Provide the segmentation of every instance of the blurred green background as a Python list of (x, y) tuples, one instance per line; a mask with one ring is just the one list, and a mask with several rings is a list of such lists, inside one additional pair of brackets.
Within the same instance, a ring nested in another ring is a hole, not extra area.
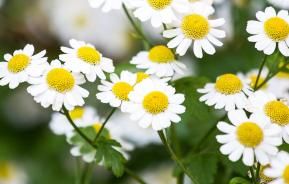
[[(89, 8), (87, 0), (2, 0), (0, 11), (0, 58), (6, 53), (10, 53), (17, 49), (23, 48), (27, 43), (33, 44), (38, 52), (46, 48), (50, 60), (56, 58), (60, 53), (60, 46), (67, 45), (70, 38), (82, 40), (95, 44), (97, 48), (107, 56), (114, 59), (117, 68), (121, 69), (132, 68), (126, 64), (141, 48), (141, 42), (133, 37), (133, 31), (123, 14), (119, 12), (114, 12), (107, 14), (102, 13), (97, 9)], [(13, 166), (13, 173), (21, 176), (23, 183), (36, 184), (69, 184), (74, 183), (77, 171), (77, 160), (70, 155), (69, 146), (66, 142), (64, 137), (54, 135), (48, 127), (51, 111), (43, 108), (34, 102), (31, 96), (27, 94), (25, 84), (15, 90), (10, 90), (6, 87), (0, 87), (0, 177), (9, 177), (9, 165)], [(199, 61), (189, 54), (182, 60), (189, 66), (190, 70), (186, 75), (202, 77), (196, 85), (191, 85), (190, 79), (179, 82), (176, 87), (181, 91), (189, 94), (198, 87), (202, 87), (206, 81), (213, 81), (216, 76), (228, 72), (245, 72), (258, 66), (262, 59), (262, 54), (258, 53), (252, 44), (247, 41), (246, 21), (255, 17), (256, 10), (262, 10), (266, 3), (262, 0), (226, 0), (221, 4), (216, 4), (217, 16), (224, 17), (227, 21), (226, 29), (228, 34), (224, 46), (213, 56), (206, 56)], [(174, 166), (164, 148), (159, 145), (150, 145), (143, 148), (139, 148), (133, 151), (128, 166), (133, 170), (139, 173), (153, 184), (170, 183), (175, 183), (169, 176)], [(217, 119), (212, 111), (199, 102), (194, 95), (193, 99), (202, 114), (206, 113), (208, 117), (201, 117), (194, 111), (187, 113), (183, 123), (176, 126), (177, 134), (182, 146), (181, 154), (188, 154), (191, 147), (195, 146), (211, 127), (215, 125)], [(207, 177), (205, 172), (209, 173), (207, 184), (214, 183), (219, 184), (226, 183), (234, 176), (247, 176), (246, 169), (240, 164), (232, 164), (224, 157), (219, 154), (213, 131), (203, 146), (206, 150), (204, 163), (214, 163), (213, 171), (204, 169), (202, 174)], [(129, 183), (127, 175), (117, 180), (110, 172), (96, 166), (93, 175), (93, 183), (103, 184), (114, 183)], [(160, 31), (155, 30), (148, 24), (143, 27), (151, 39), (156, 43), (166, 43), (160, 36)], [(97, 108), (101, 106), (94, 97), (95, 85), (91, 87), (91, 97), (87, 102)], [(182, 86), (189, 84), (189, 88), (185, 90)], [(202, 160), (197, 158), (189, 158), (191, 159)], [(179, 172), (175, 169), (175, 174)]]

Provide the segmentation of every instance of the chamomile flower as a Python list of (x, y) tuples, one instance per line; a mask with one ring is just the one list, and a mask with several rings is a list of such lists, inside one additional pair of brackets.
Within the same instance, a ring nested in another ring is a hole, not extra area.
[(267, 117), (267, 118), (271, 123), (275, 124), (281, 128), (282, 128), (282, 136), (285, 142), (289, 143), (289, 106), (284, 102), (277, 99), (273, 94), (267, 93), (261, 91), (257, 91), (249, 97), (249, 103), (247, 106), (247, 110), (251, 112), (254, 112), (262, 114)]
[(136, 84), (137, 76), (134, 74), (128, 71), (122, 71), (119, 78), (115, 73), (114, 75), (114, 73), (110, 75), (110, 81), (101, 80), (101, 85), (98, 86), (98, 89), (100, 92), (96, 94), (97, 99), (98, 99), (103, 103), (107, 103), (111, 105), (113, 107), (121, 107), (121, 108), (127, 103), (129, 99), (128, 97), (129, 93), (133, 90), (134, 85)]
[(250, 88), (246, 81), (243, 80), (239, 77), (233, 74), (224, 74), (220, 76), (219, 76), (216, 81), (215, 83), (210, 83), (206, 84), (204, 88), (196, 90), (200, 93), (204, 94), (206, 94), (200, 97), (200, 102), (204, 102), (209, 106), (214, 106), (215, 109), (221, 109), (225, 108), (226, 111), (228, 111), (236, 109), (236, 108), (241, 109), (245, 107), (247, 103), (247, 95), (251, 94)]
[(45, 108), (52, 106), (53, 111), (57, 111), (61, 110), (62, 106), (69, 110), (73, 110), (75, 106), (84, 106), (84, 100), (82, 99), (88, 97), (89, 92), (78, 85), (85, 83), (85, 80), (82, 74), (77, 74), (73, 73), (62, 65), (59, 60), (53, 60), (50, 65), (46, 69), (46, 70), (42, 76), (33, 79), (33, 84), (27, 88), (28, 93), (32, 95), (37, 103), (39, 103)]
[(285, 184), (289, 183), (289, 154), (286, 152), (282, 151), (278, 153), (276, 157), (273, 158), (270, 164), (270, 167), (265, 169), (264, 172), (264, 174), (268, 177), (273, 178), (271, 182), (268, 182), (268, 184)]
[(248, 33), (254, 35), (247, 38), (251, 42), (255, 42), (255, 48), (259, 51), (263, 51), (267, 55), (271, 55), (276, 49), (277, 44), (280, 52), (285, 56), (289, 56), (289, 50), (288, 46), (289, 42), (289, 20), (288, 11), (282, 10), (277, 13), (272, 7), (267, 7), (264, 12), (260, 11), (256, 13), (257, 21), (254, 20), (248, 21), (247, 28)]
[(92, 8), (98, 8), (102, 6), (102, 9), (100, 9), (104, 12), (108, 12), (112, 10), (117, 10), (121, 9), (121, 7), (122, 3), (126, 0), (88, 0), (89, 3)]
[(157, 76), (158, 77), (168, 77), (172, 76), (176, 73), (182, 74), (184, 69), (186, 69), (186, 66), (180, 62), (176, 60), (175, 56), (171, 49), (163, 45), (157, 45), (159, 46), (155, 46), (148, 51), (142, 51), (140, 52), (132, 59), (131, 64), (135, 64), (137, 68), (141, 69), (145, 69), (147, 74), (151, 75), (153, 74)]
[(0, 183), (3, 184), (26, 184), (28, 183), (27, 179), (28, 179), (26, 174), (23, 169), (19, 167), (13, 163), (6, 161), (0, 161)]
[(65, 66), (73, 72), (78, 73), (84, 73), (89, 82), (94, 82), (98, 76), (102, 80), (106, 79), (105, 73), (104, 72), (110, 73), (114, 72), (114, 68), (112, 60), (108, 58), (102, 56), (102, 54), (92, 45), (84, 42), (71, 39), (70, 44), (72, 48), (62, 47), (61, 46), (61, 50), (66, 54), (62, 54), (59, 56), (60, 60), (64, 61), (65, 62)]
[(276, 7), (283, 9), (289, 9), (289, 1), (283, 0), (267, 0), (268, 2)]
[(178, 123), (182, 120), (179, 115), (185, 112), (185, 108), (182, 104), (185, 99), (183, 94), (175, 94), (175, 89), (162, 81), (149, 79), (146, 79), (139, 83), (135, 86), (132, 92), (128, 94), (129, 102), (123, 107), (123, 111), (130, 113), (130, 118), (135, 121), (138, 121), (138, 123), (142, 128), (146, 128), (151, 127), (157, 131), (167, 128), (173, 123)]
[(163, 23), (166, 24), (170, 24), (174, 21), (177, 20), (176, 13), (185, 13), (189, 11), (188, 6), (189, 4), (187, 0), (133, 0), (132, 2), (134, 7), (136, 7), (136, 9), (134, 12), (134, 16), (141, 20), (140, 21), (144, 22), (150, 20), (153, 27), (160, 27)]
[(281, 131), (279, 127), (275, 124), (271, 124), (266, 118), (259, 114), (254, 113), (248, 118), (244, 110), (233, 110), (228, 113), (229, 120), (233, 124), (229, 124), (225, 122), (219, 122), (217, 125), (218, 129), (225, 134), (221, 135), (217, 135), (217, 141), (222, 144), (223, 144), (220, 148), (221, 153), (225, 155), (229, 155), (229, 159), (234, 162), (238, 160), (242, 157), (243, 163), (248, 166), (252, 166), (255, 160), (264, 165), (269, 164), (270, 158), (278, 153), (278, 146), (282, 144), (282, 140), (279, 135)]
[(47, 59), (47, 58), (43, 56), (45, 55), (46, 51), (42, 51), (37, 54), (33, 55), (34, 53), (34, 46), (29, 44), (27, 44), (24, 48), (24, 49), (14, 51), (13, 55), (9, 54), (5, 54), (4, 57), (5, 61), (4, 62), (0, 62), (0, 85), (2, 86), (9, 85), (9, 89), (14, 89), (20, 85), (18, 84), (25, 82), (29, 82), (30, 77), (37, 76), (41, 75), (48, 64)]
[[(257, 81), (259, 70), (257, 69), (253, 69), (255, 70), (252, 70), (245, 74), (245, 75), (241, 73), (238, 73), (238, 78), (239, 76), (242, 80), (247, 81), (248, 81), (249, 84), (252, 89), (254, 88)], [(262, 72), (259, 77), (257, 86), (257, 88), (259, 84), (260, 85), (264, 82), (266, 77), (269, 72), (270, 71), (266, 68), (263, 68)], [(260, 90), (262, 90), (266, 91), (268, 88), (268, 83), (264, 84)]]
[(225, 37), (225, 32), (217, 28), (224, 24), (226, 20), (222, 19), (209, 20), (208, 16), (212, 14), (215, 10), (210, 6), (206, 5), (205, 7), (203, 3), (194, 3), (193, 11), (185, 16), (180, 20), (178, 20), (176, 24), (177, 28), (167, 30), (162, 33), (165, 38), (173, 38), (168, 44), (168, 48), (177, 48), (175, 52), (181, 56), (185, 55), (190, 46), (193, 44), (193, 52), (197, 58), (203, 58), (203, 51), (209, 55), (213, 55), (216, 51), (215, 46), (221, 47), (223, 43), (217, 39)]
[(285, 99), (289, 99), (289, 74), (284, 72), (279, 72), (274, 78), (269, 81), (268, 87), (268, 91), (274, 94), (278, 98)]
[[(69, 112), (69, 114), (71, 118), (74, 122), (77, 127), (85, 127), (92, 126), (94, 123), (99, 121), (99, 117), (97, 116), (96, 112), (92, 107), (88, 106), (86, 107), (77, 107), (73, 110)], [(57, 112), (56, 112), (52, 114), (52, 118), (49, 124), (49, 126), (53, 133), (57, 135), (65, 135), (69, 137), (73, 131), (74, 129), (64, 115)]]

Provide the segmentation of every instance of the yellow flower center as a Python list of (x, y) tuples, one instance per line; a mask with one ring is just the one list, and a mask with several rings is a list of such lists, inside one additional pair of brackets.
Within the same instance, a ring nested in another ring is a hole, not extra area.
[(274, 179), (269, 177), (264, 174), (264, 170), (270, 167), (270, 165), (264, 165), (266, 166), (261, 166), (260, 169), (260, 176), (259, 174), (261, 181), (261, 182), (268, 183), (274, 180)]
[(148, 4), (154, 9), (156, 10), (160, 10), (164, 9), (172, 3), (172, 0), (147, 0)]
[(13, 173), (13, 169), (12, 168), (9, 164), (4, 162), (5, 163), (0, 163), (0, 179), (8, 180), (8, 179), (12, 178)]
[(136, 83), (139, 83), (145, 79), (149, 77), (149, 75), (143, 72), (138, 72), (136, 73), (137, 77)]
[(287, 105), (280, 101), (271, 101), (266, 104), (265, 105), (264, 109), (265, 113), (270, 119), (272, 122), (277, 124), (281, 126), (284, 126), (288, 124), (289, 122), (289, 108)]
[(84, 15), (81, 14), (77, 16), (76, 16), (74, 21), (74, 25), (78, 28), (82, 28), (86, 26), (88, 22), (87, 17), (83, 14)]
[(94, 129), (97, 134), (100, 130), (102, 126), (102, 124), (100, 123), (95, 123), (93, 126)]
[(30, 57), (24, 54), (18, 54), (14, 56), (8, 61), (8, 70), (13, 73), (17, 73), (22, 71), (27, 68), (27, 67), (30, 63)]
[(256, 124), (252, 122), (245, 122), (238, 126), (237, 131), (237, 137), (240, 143), (245, 146), (248, 147), (252, 147), (252, 148), (257, 146), (262, 142), (263, 138), (263, 132), (261, 128)]
[(289, 73), (281, 72), (280, 72), (276, 75), (278, 78), (289, 79)]
[[(257, 81), (257, 75), (252, 75), (251, 77), (250, 75), (251, 83), (250, 84), (251, 88), (254, 88)], [(261, 77), (260, 76), (258, 82), (257, 86), (261, 84), (265, 81), (265, 78)], [(267, 82), (266, 84), (262, 86), (262, 89), (266, 89), (268, 86)]]
[(215, 89), (219, 92), (223, 94), (228, 95), (239, 93), (242, 90), (243, 86), (242, 82), (236, 75), (232, 74), (225, 74), (218, 77), (215, 85)]
[(269, 19), (264, 23), (264, 27), (265, 33), (266, 33), (268, 37), (277, 42), (279, 41), (283, 41), (284, 40), (288, 37), (289, 33), (289, 25), (284, 19), (277, 17), (273, 17)]
[(286, 184), (289, 184), (289, 165), (287, 166), (286, 167), (283, 173), (283, 178)]
[(90, 64), (96, 65), (97, 64), (100, 62), (101, 56), (99, 52), (94, 48), (87, 46), (82, 46), (84, 47), (80, 47), (77, 52), (77, 56), (82, 60)]
[(204, 16), (196, 14), (192, 14), (184, 17), (182, 21), (181, 28), (184, 35), (188, 38), (195, 40), (202, 39), (208, 35), (210, 28), (209, 22), (208, 21)]
[(142, 104), (144, 109), (148, 112), (155, 115), (165, 111), (168, 108), (169, 102), (167, 95), (162, 92), (158, 91), (154, 91), (152, 92), (151, 92), (144, 97)]
[(48, 86), (58, 92), (63, 93), (72, 90), (75, 84), (75, 80), (73, 76), (68, 70), (61, 68), (55, 68), (48, 72), (46, 79)]
[(112, 91), (117, 98), (124, 101), (128, 101), (129, 100), (128, 97), (129, 93), (133, 90), (133, 86), (132, 86), (126, 82), (117, 82), (117, 84), (116, 82), (112, 88)]
[(85, 111), (84, 108), (80, 107), (76, 107), (75, 109), (69, 112), (71, 119), (74, 120), (81, 119), (83, 116)]
[(151, 61), (157, 63), (169, 63), (175, 60), (175, 57), (172, 51), (168, 47), (161, 45), (153, 47), (149, 52), (149, 54), (148, 56), (150, 60)]

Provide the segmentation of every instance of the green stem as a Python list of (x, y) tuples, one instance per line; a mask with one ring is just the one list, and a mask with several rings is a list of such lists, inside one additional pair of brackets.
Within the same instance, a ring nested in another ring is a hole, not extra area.
[(69, 112), (68, 111), (64, 106), (63, 109), (64, 114), (69, 122), (75, 130), (86, 142), (92, 146), (92, 147), (97, 148), (96, 145), (94, 145), (93, 141), (88, 138), (75, 124), (74, 122), (70, 116)]
[(95, 143), (100, 136), (106, 125), (108, 121), (116, 110), (118, 108), (113, 108), (112, 110), (103, 123), (95, 138), (94, 139), (93, 143)]
[(184, 173), (181, 173), (177, 178), (177, 184), (183, 184), (184, 182)]
[(125, 4), (123, 2), (122, 6), (125, 13), (128, 19), (132, 26), (135, 30), (139, 37), (150, 47), (152, 46), (152, 45), (143, 32), (135, 22), (131, 16)]
[(88, 164), (85, 164), (82, 174), (81, 179), (81, 184), (86, 184), (88, 182), (88, 178), (89, 178), (91, 172), (92, 172), (94, 164), (92, 163)]
[(257, 163), (256, 176), (256, 183), (259, 183), (260, 179), (260, 172), (261, 164), (259, 163)]
[(126, 167), (125, 170), (125, 172), (138, 182), (140, 184), (146, 184), (146, 182), (144, 180), (131, 170)]
[(267, 55), (266, 54), (263, 60), (259, 69), (256, 81), (254, 85), (254, 89), (253, 87), (254, 91), (256, 91), (259, 81), (262, 71), (265, 65), (267, 59)]
[(193, 182), (194, 184), (198, 184), (199, 183), (195, 178), (195, 177), (191, 175), (191, 174), (181, 161), (177, 156), (171, 147), (168, 143), (166, 138), (163, 132), (164, 131), (158, 131), (158, 134), (162, 142), (166, 148), (167, 150), (170, 154), (172, 158), (183, 171), (184, 173), (188, 175)]
[(251, 175), (252, 184), (255, 184), (256, 179), (255, 178), (254, 168), (252, 167), (249, 168)]

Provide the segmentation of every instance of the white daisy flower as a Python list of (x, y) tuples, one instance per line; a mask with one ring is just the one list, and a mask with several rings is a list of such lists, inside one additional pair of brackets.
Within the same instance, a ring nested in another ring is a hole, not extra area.
[(257, 21), (254, 20), (248, 21), (247, 28), (248, 33), (254, 35), (247, 38), (251, 42), (255, 42), (255, 48), (259, 51), (263, 51), (267, 55), (271, 55), (275, 50), (277, 45), (281, 53), (285, 56), (289, 56), (289, 50), (288, 46), (289, 42), (289, 20), (288, 11), (282, 10), (277, 13), (272, 7), (266, 7), (265, 12), (259, 11), (256, 13)]
[(158, 77), (170, 77), (174, 75), (175, 73), (182, 74), (186, 67), (185, 65), (175, 59), (175, 56), (171, 49), (167, 48), (168, 47), (161, 45), (157, 45), (159, 46), (155, 46), (148, 51), (142, 51), (138, 53), (135, 57), (133, 57), (130, 63), (135, 64), (137, 68), (146, 70), (146, 73), (151, 75), (153, 74), (157, 76)]
[(168, 44), (168, 48), (177, 48), (176, 52), (181, 56), (185, 55), (190, 46), (193, 44), (193, 49), (194, 53), (197, 58), (203, 58), (203, 51), (209, 55), (213, 55), (216, 51), (213, 45), (220, 47), (224, 44), (217, 39), (225, 37), (225, 32), (217, 28), (224, 24), (226, 20), (222, 19), (209, 20), (208, 17), (210, 15), (215, 11), (211, 6), (204, 5), (203, 3), (195, 3), (193, 7), (194, 7), (191, 13), (185, 16), (180, 20), (176, 22), (177, 28), (167, 30), (162, 33), (165, 38), (173, 38)]
[(23, 169), (19, 167), (13, 163), (6, 161), (0, 161), (0, 183), (3, 184), (27, 184), (28, 182), (28, 178), (26, 174)]
[(62, 54), (59, 56), (60, 60), (64, 61), (65, 63), (64, 65), (73, 72), (78, 73), (84, 73), (89, 82), (94, 82), (98, 76), (102, 80), (106, 79), (105, 73), (104, 72), (110, 73), (114, 72), (114, 70), (113, 61), (110, 59), (102, 56), (102, 54), (92, 45), (84, 42), (71, 39), (70, 44), (72, 48), (62, 47), (61, 46), (61, 50), (66, 54)]
[[(99, 121), (99, 118), (96, 113), (95, 109), (89, 106), (85, 106), (87, 107), (77, 107), (73, 110), (69, 112), (69, 114), (71, 118), (74, 122), (77, 127), (86, 127), (94, 125), (95, 123)], [(69, 137), (71, 137), (70, 136), (74, 130), (74, 129), (64, 115), (57, 112), (56, 112), (52, 114), (52, 118), (49, 124), (49, 126), (53, 133), (57, 135), (65, 135)]]
[(108, 103), (113, 107), (121, 107), (121, 108), (127, 103), (129, 99), (128, 97), (129, 93), (133, 90), (133, 86), (136, 84), (137, 76), (134, 74), (128, 71), (122, 71), (119, 78), (115, 73), (114, 75), (114, 73), (110, 75), (110, 81), (101, 80), (101, 85), (98, 86), (98, 89), (100, 92), (96, 94), (97, 99), (98, 99), (103, 103)]
[(276, 76), (269, 81), (268, 86), (268, 91), (274, 94), (278, 98), (285, 99), (289, 99), (289, 74), (284, 72), (279, 72)]
[(36, 102), (41, 104), (44, 108), (48, 108), (51, 104), (53, 110), (57, 111), (61, 110), (62, 106), (69, 110), (73, 110), (75, 106), (84, 106), (84, 100), (82, 99), (88, 97), (89, 92), (78, 85), (85, 83), (85, 80), (82, 74), (77, 74), (73, 73), (62, 65), (59, 60), (53, 60), (50, 65), (46, 69), (45, 74), (32, 80), (33, 84), (27, 88), (28, 93), (31, 94)]
[(273, 94), (262, 92), (264, 91), (258, 91), (253, 94), (249, 96), (249, 104), (248, 104), (246, 109), (250, 112), (255, 112), (261, 114), (262, 114), (267, 117), (268, 120), (272, 123), (277, 125), (283, 130), (282, 132), (282, 136), (285, 142), (289, 144), (289, 107), (285, 102), (278, 100)]
[(108, 12), (112, 10), (118, 10), (122, 8), (122, 4), (128, 2), (128, 0), (88, 0), (89, 3), (91, 7), (96, 8), (98, 8), (102, 6), (102, 11), (104, 12)]
[[(242, 80), (247, 81), (247, 82), (250, 86), (253, 89), (255, 86), (255, 84), (257, 81), (259, 70), (260, 69), (256, 69), (252, 70), (245, 74), (245, 75), (241, 73), (238, 73), (238, 78), (239, 76)], [(269, 71), (267, 68), (263, 68), (262, 72), (259, 77), (257, 87), (264, 82), (267, 75), (268, 75)], [(266, 85), (265, 83), (260, 90), (266, 91), (268, 89), (268, 85), (269, 85), (267, 81)]]
[(276, 157), (273, 158), (270, 164), (270, 167), (264, 170), (264, 173), (267, 177), (274, 178), (273, 181), (267, 183), (270, 184), (285, 184), (289, 183), (289, 155), (287, 152), (283, 151), (282, 151), (278, 153)]
[(177, 16), (176, 18), (177, 13), (187, 13), (189, 10), (188, 6), (189, 4), (187, 0), (136, 0), (132, 1), (133, 6), (137, 8), (134, 12), (134, 16), (138, 18), (140, 21), (144, 22), (150, 20), (153, 27), (160, 27), (163, 23), (165, 24), (169, 24), (173, 23), (173, 21), (177, 20)]
[(251, 94), (250, 88), (246, 81), (243, 80), (239, 77), (233, 74), (224, 74), (220, 76), (219, 76), (216, 81), (215, 83), (210, 83), (206, 84), (204, 88), (196, 90), (200, 93), (204, 94), (206, 94), (200, 97), (200, 102), (204, 102), (209, 106), (214, 106), (215, 109), (221, 109), (225, 108), (226, 111), (235, 110), (236, 108), (241, 109), (245, 108), (245, 107), (247, 103), (247, 95)]
[(269, 163), (270, 157), (278, 153), (278, 146), (282, 144), (282, 140), (279, 135), (281, 131), (277, 125), (273, 124), (266, 120), (266, 118), (259, 114), (254, 113), (248, 118), (244, 110), (233, 110), (228, 113), (228, 117), (232, 125), (225, 122), (219, 122), (217, 125), (218, 129), (225, 134), (216, 136), (218, 142), (223, 144), (220, 148), (221, 153), (225, 155), (229, 155), (229, 159), (234, 162), (239, 160), (243, 154), (243, 163), (247, 166), (251, 166), (254, 164), (254, 160), (258, 161), (260, 164), (265, 165)]
[(185, 112), (185, 107), (181, 104), (184, 102), (185, 98), (183, 94), (175, 94), (176, 90), (162, 81), (157, 80), (153, 80), (148, 78), (137, 84), (134, 88), (132, 92), (128, 94), (129, 99), (129, 103), (125, 104), (122, 110), (131, 114), (131, 119), (138, 122), (139, 125), (143, 128), (147, 128), (151, 126), (154, 130), (158, 131), (167, 128), (171, 125), (171, 122), (178, 123), (182, 120), (179, 115)]
[(45, 57), (44, 56), (46, 52), (45, 50), (38, 53), (34, 55), (34, 46), (29, 44), (27, 44), (24, 48), (24, 49), (14, 51), (13, 55), (9, 54), (5, 54), (4, 57), (5, 61), (4, 62), (0, 62), (0, 85), (2, 86), (9, 85), (9, 89), (14, 89), (20, 85), (18, 84), (25, 82), (29, 82), (30, 77), (33, 77), (41, 75), (48, 64), (47, 62), (47, 58)]
[(267, 0), (268, 2), (276, 7), (280, 8), (281, 9), (289, 9), (289, 1), (285, 0)]

